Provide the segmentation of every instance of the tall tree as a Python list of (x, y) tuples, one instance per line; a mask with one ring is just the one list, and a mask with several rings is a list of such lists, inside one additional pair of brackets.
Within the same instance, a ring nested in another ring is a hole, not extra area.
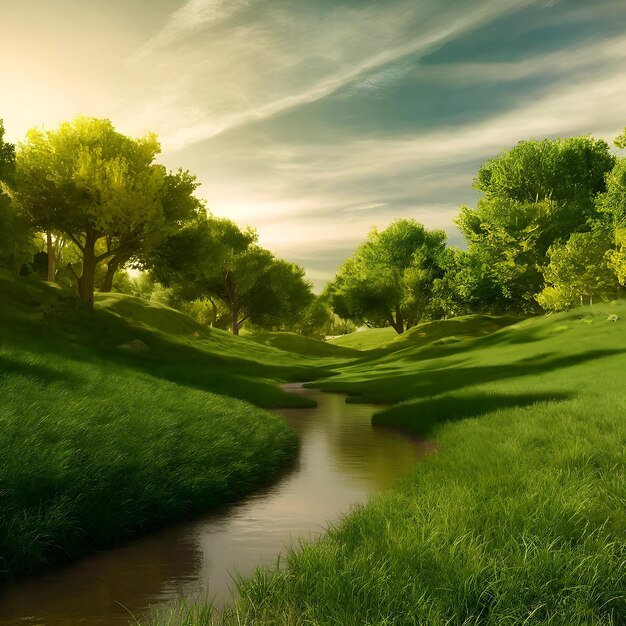
[[(109, 120), (80, 117), (72, 122), (63, 123), (54, 131), (31, 130), (19, 147), (16, 160), (16, 181), (11, 194), (18, 205), (30, 215), (35, 225), (44, 232), (55, 232), (66, 237), (80, 251), (81, 267), (75, 274), (79, 296), (88, 306), (93, 307), (95, 273), (97, 265), (119, 253), (123, 242), (136, 233), (147, 234), (163, 227), (164, 217), (159, 195), (165, 176), (165, 169), (153, 162), (161, 147), (153, 134), (136, 140), (117, 132)], [(106, 245), (107, 238), (118, 240), (119, 246), (112, 248)]]
[(442, 275), (442, 264), (446, 241), (445, 233), (439, 230), (429, 231), (414, 220), (398, 220), (382, 231), (373, 228), (366, 240), (339, 270), (327, 291), (333, 310), (341, 317), (374, 326), (391, 326), (400, 334), (420, 321), (426, 312), (430, 302), (434, 280)]
[(497, 301), (492, 303), (493, 308), (521, 310), (527, 312), (536, 312), (537, 304), (534, 296), (543, 286), (542, 268), (548, 264), (547, 253), (552, 245), (566, 242), (573, 233), (589, 231), (598, 214), (596, 203), (597, 196), (606, 190), (605, 178), (616, 162), (606, 142), (585, 136), (566, 139), (521, 142), (511, 150), (491, 159), (481, 168), (475, 181), (475, 187), (485, 193), (474, 210), (463, 206), (457, 223), (464, 234), (470, 251), (483, 258), (492, 278)]

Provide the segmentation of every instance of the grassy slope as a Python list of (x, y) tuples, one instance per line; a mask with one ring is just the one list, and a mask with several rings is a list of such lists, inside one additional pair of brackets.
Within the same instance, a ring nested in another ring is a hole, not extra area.
[(270, 346), (284, 350), (290, 353), (304, 356), (327, 357), (343, 359), (348, 358), (356, 358), (361, 356), (357, 350), (336, 345), (330, 342), (325, 342), (288, 332), (259, 332), (248, 336), (249, 339), (259, 344)]
[(388, 343), (398, 336), (391, 326), (386, 328), (376, 328), (361, 330), (355, 332), (330, 339), (328, 343), (334, 345), (359, 350), (369, 350), (378, 348)]
[(467, 337), (478, 337), (490, 334), (504, 327), (520, 321), (520, 317), (482, 315), (478, 314), (464, 316), (442, 321), (429, 321), (421, 323), (402, 334), (398, 335), (392, 328), (369, 329), (349, 334), (330, 340), (329, 344), (361, 351), (378, 351), (372, 357), (385, 353), (393, 352), (407, 348), (414, 348), (436, 342), (443, 343), (455, 343)]
[[(547, 624), (573, 626), (626, 623), (626, 385), (626, 303), (620, 302), (522, 322), (489, 335), (402, 349), (346, 367), (341, 375), (315, 385), (354, 394), (353, 400), (400, 403), (377, 414), (375, 423), (400, 427), (435, 439), (439, 449), (394, 489), (375, 497), (322, 539), (291, 555), (283, 571), (262, 570), (243, 585), (238, 617), (226, 618), (227, 623), (283, 624), (402, 625)], [(608, 314), (619, 314), (621, 321), (608, 322)], [(209, 623), (199, 616), (188, 623)]]
[[(245, 401), (264, 406), (297, 405), (299, 398), (281, 392), (276, 383), (287, 380), (307, 380), (328, 372), (318, 362), (203, 327), (178, 312), (134, 298), (113, 294), (99, 296), (95, 313), (67, 309), (55, 287), (0, 274), (0, 577), (26, 573), (94, 548), (104, 546), (184, 516), (234, 500), (272, 477), (293, 457), (296, 446), (294, 436), (281, 420)], [(121, 349), (117, 346), (135, 340), (142, 340), (150, 349), (144, 353)]]

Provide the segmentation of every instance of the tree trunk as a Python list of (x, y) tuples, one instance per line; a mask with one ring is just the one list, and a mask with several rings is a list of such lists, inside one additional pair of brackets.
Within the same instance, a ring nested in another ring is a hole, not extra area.
[(112, 290), (112, 285), (114, 277), (121, 264), (122, 260), (121, 256), (114, 256), (108, 261), (107, 265), (107, 269), (102, 284), (100, 288), (100, 292), (107, 293)]
[(235, 310), (231, 310), (231, 330), (234, 335), (239, 335), (240, 325), (238, 321), (238, 312)]
[(57, 257), (55, 248), (54, 244), (52, 240), (52, 234), (49, 230), (46, 234), (47, 244), (48, 265), (47, 272), (47, 281), (52, 282), (55, 280), (56, 274)]
[(93, 309), (94, 301), (94, 290), (95, 274), (97, 263), (95, 252), (95, 245), (97, 238), (93, 232), (88, 230), (83, 251), (82, 268), (82, 273), (78, 280), (78, 290), (79, 298), (86, 304), (89, 309)]
[(402, 334), (404, 331), (404, 321), (400, 310), (398, 305), (395, 305), (395, 319), (393, 315), (389, 315), (391, 324), (394, 329), (398, 334)]
[(210, 302), (212, 306), (212, 320), (210, 326), (214, 327), (217, 321), (217, 317), (218, 311), (217, 306), (213, 299), (211, 297), (207, 297)]

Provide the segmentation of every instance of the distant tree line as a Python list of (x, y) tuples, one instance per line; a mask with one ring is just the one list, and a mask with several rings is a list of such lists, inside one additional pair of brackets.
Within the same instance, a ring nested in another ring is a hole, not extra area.
[[(480, 169), (473, 185), (483, 193), (475, 208), (462, 207), (456, 221), (466, 241), (467, 249), (447, 247), (444, 231), (429, 231), (414, 220), (398, 220), (382, 231), (372, 230), (366, 241), (346, 261), (323, 294), (338, 315), (368, 326), (391, 326), (400, 334), (424, 319), (437, 319), (479, 312), (536, 314), (545, 311), (563, 310), (581, 304), (620, 297), (626, 282), (626, 159), (613, 155), (607, 142), (584, 136), (566, 139), (521, 142), (512, 149), (487, 161)], [(626, 148), (626, 132), (615, 141), (618, 148)]]
[[(480, 168), (473, 184), (482, 194), (475, 208), (462, 207), (455, 221), (465, 238), (466, 249), (448, 247), (444, 231), (429, 230), (415, 220), (399, 219), (383, 230), (373, 229), (320, 295), (315, 298), (300, 266), (278, 259), (259, 245), (256, 232), (212, 215), (195, 193), (199, 183), (188, 170), (168, 171), (155, 160), (161, 150), (155, 135), (135, 139), (117, 132), (109, 120), (80, 117), (51, 131), (32, 129), (17, 147), (4, 140), (4, 128), (0, 120), (0, 267), (66, 285), (87, 308), (93, 306), (95, 292), (122, 291), (178, 307), (204, 323), (238, 333), (242, 327), (292, 331), (318, 337), (349, 332), (359, 325), (391, 326), (400, 334), (425, 319), (438, 319), (478, 312), (535, 314), (621, 296), (626, 280), (626, 158), (614, 156), (606, 142), (587, 136), (555, 140), (525, 141), (489, 160)], [(617, 148), (626, 148), (626, 132), (615, 140)], [(135, 279), (123, 269), (132, 268), (143, 270)]]

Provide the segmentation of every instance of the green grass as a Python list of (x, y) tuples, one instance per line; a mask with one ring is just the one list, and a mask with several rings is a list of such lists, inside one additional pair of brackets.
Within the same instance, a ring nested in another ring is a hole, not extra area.
[(348, 334), (333, 338), (328, 341), (329, 344), (362, 351), (374, 349), (378, 348), (392, 341), (398, 334), (390, 327), (385, 328), (374, 328), (356, 331)]
[(361, 356), (357, 350), (350, 348), (343, 347), (330, 342), (325, 342), (288, 332), (259, 332), (254, 334), (248, 335), (249, 339), (259, 344), (275, 347), (293, 354), (305, 356), (345, 358), (356, 358)]
[(521, 318), (512, 316), (496, 316), (481, 314), (475, 314), (444, 320), (422, 322), (399, 336), (392, 328), (377, 328), (363, 330), (329, 340), (328, 344), (361, 351), (380, 351), (376, 354), (393, 352), (407, 348), (413, 348), (439, 342), (439, 344), (456, 343), (468, 337), (478, 337), (490, 334), (506, 326), (519, 322)]
[[(413, 434), (434, 439), (436, 450), (396, 487), (373, 498), (320, 539), (289, 555), (282, 569), (262, 569), (240, 585), (241, 600), (219, 621), (207, 611), (179, 615), (183, 623), (326, 625), (557, 625), (561, 626), (624, 625), (626, 619), (626, 303), (618, 302), (520, 322), (487, 335), (469, 336), (454, 342), (432, 342), (389, 352), (374, 351), (371, 357), (344, 367), (340, 375), (314, 385), (352, 394), (351, 400), (394, 404), (375, 415), (373, 423), (401, 428)], [(620, 315), (620, 322), (607, 321), (609, 314)]]
[[(172, 309), (118, 294), (99, 295), (94, 313), (70, 307), (59, 289), (0, 273), (0, 512), (0, 578), (28, 574), (56, 562), (116, 543), (170, 522), (236, 500), (275, 477), (294, 457), (297, 445), (293, 433), (281, 419), (257, 407), (303, 405), (303, 399), (282, 392), (277, 384), (289, 380), (307, 380), (331, 373), (320, 362), (206, 328)], [(126, 350), (118, 346), (139, 340), (147, 346), (145, 351)]]
[[(310, 379), (315, 387), (347, 393), (350, 401), (386, 404), (373, 418), (374, 424), (433, 439), (437, 449), (396, 487), (373, 498), (321, 538), (288, 555), (281, 569), (265, 568), (240, 584), (241, 600), (220, 618), (206, 606), (188, 607), (154, 619), (158, 624), (389, 625), (489, 625), (620, 626), (626, 623), (626, 302), (606, 304), (514, 323), (515, 319), (475, 316), (424, 324), (399, 337), (374, 329), (322, 345), (285, 333), (240, 338), (201, 327), (172, 309), (117, 295), (100, 296), (95, 314), (66, 308), (57, 289), (0, 275), (0, 448), (4, 453), (0, 467), (0, 566), (5, 576), (25, 573), (240, 497), (277, 474), (293, 457), (296, 441), (282, 421), (259, 408), (299, 402), (279, 390), (278, 382)], [(117, 347), (132, 340), (142, 340), (149, 349), (137, 353)]]

